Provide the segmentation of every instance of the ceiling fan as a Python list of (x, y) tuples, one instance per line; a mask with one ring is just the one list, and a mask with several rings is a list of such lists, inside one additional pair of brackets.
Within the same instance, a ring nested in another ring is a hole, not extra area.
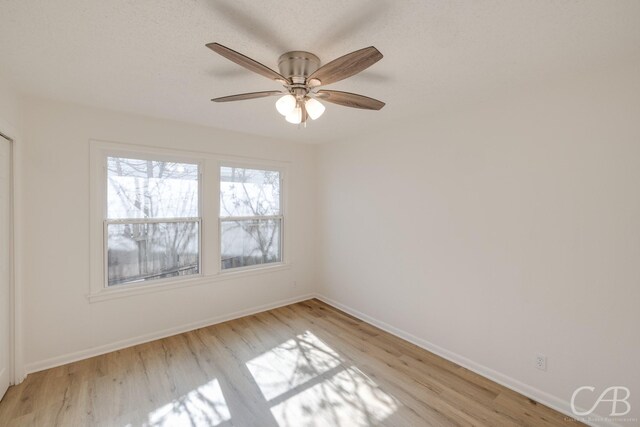
[(352, 52), (321, 66), (319, 58), (314, 54), (304, 51), (291, 51), (280, 56), (278, 63), (280, 73), (244, 55), (218, 43), (210, 43), (205, 45), (215, 52), (237, 64), (283, 85), (286, 90), (253, 92), (227, 96), (211, 99), (215, 102), (228, 102), (274, 96), (280, 96), (276, 103), (276, 108), (289, 123), (306, 125), (308, 117), (315, 120), (323, 114), (325, 107), (318, 99), (344, 106), (370, 110), (380, 110), (386, 103), (366, 96), (347, 92), (328, 90), (318, 90), (318, 88), (350, 77), (366, 69), (381, 59), (383, 55), (373, 46)]

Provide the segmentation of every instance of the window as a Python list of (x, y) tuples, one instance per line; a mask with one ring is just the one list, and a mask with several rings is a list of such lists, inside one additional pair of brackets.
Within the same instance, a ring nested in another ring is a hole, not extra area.
[(287, 162), (268, 160), (249, 160), (207, 152), (180, 150), (102, 141), (90, 141), (90, 282), (89, 301), (94, 302), (166, 289), (200, 285), (229, 280), (240, 275), (271, 273), (290, 268), (285, 216), (287, 195), (285, 185), (289, 166)]
[(251, 169), (227, 166), (221, 166), (220, 171), (220, 228), (221, 270), (282, 262), (282, 238), (283, 222), (281, 196), (281, 176), (280, 171)]
[(196, 275), (200, 273), (200, 237), (201, 223), (199, 203), (199, 164), (146, 159), (108, 156), (106, 160), (107, 178), (107, 195), (106, 218), (104, 225), (104, 238), (106, 261), (106, 286), (115, 286), (127, 283), (142, 282), (180, 276)]

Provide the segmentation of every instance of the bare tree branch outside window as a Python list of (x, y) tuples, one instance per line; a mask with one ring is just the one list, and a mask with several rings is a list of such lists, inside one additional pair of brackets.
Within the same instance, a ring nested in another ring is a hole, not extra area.
[(200, 228), (198, 191), (199, 181), (198, 164), (112, 157), (107, 157), (107, 218), (108, 286), (112, 285), (194, 274), (199, 273), (199, 242)]
[(282, 233), (281, 190), (281, 177), (279, 171), (275, 171), (230, 167), (225, 166), (220, 169), (221, 266), (222, 269), (226, 269), (278, 262), (282, 260), (281, 237)]

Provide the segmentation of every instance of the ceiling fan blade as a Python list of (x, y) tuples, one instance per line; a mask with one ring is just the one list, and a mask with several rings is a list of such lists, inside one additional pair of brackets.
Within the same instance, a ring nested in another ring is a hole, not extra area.
[(385, 106), (384, 102), (365, 96), (347, 92), (328, 90), (321, 90), (316, 93), (317, 97), (325, 101), (348, 107), (372, 110), (379, 110)]
[(289, 83), (287, 79), (280, 74), (266, 66), (244, 55), (218, 43), (209, 43), (205, 45), (215, 52), (233, 62), (268, 78), (285, 84)]
[(350, 53), (334, 60), (321, 67), (309, 76), (307, 80), (310, 87), (331, 84), (354, 75), (364, 70), (380, 60), (383, 56), (375, 47), (371, 46)]
[(264, 91), (260, 92), (255, 92), (240, 94), (221, 97), (212, 99), (212, 101), (217, 102), (224, 102), (246, 100), (253, 99), (272, 96), (283, 95), (284, 93), (280, 91)]

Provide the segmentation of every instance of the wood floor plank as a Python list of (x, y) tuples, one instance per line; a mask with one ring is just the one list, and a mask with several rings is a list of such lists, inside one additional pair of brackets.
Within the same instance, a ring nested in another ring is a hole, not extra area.
[(579, 425), (564, 416), (515, 392), (317, 300), (302, 302), (125, 349), (29, 375), (22, 384), (10, 388), (0, 404), (0, 426), (220, 426), (304, 426), (308, 425), (365, 426), (546, 426)]

